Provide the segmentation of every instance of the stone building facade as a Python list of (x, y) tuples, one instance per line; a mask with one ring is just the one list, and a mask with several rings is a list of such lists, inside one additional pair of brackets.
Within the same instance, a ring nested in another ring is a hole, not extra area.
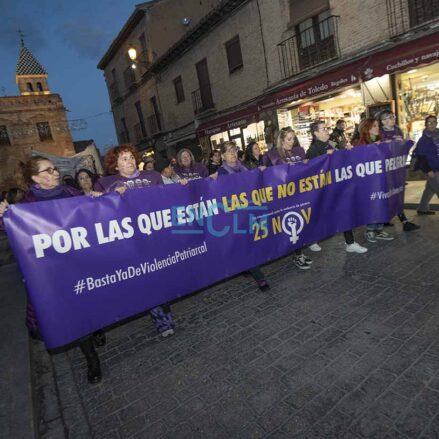
[[(393, 108), (400, 118), (399, 122), (409, 132), (413, 121), (420, 121), (425, 112), (408, 112), (402, 99), (413, 92), (405, 87), (406, 75), (421, 66), (429, 65), (431, 70), (421, 77), (435, 77), (435, 64), (439, 56), (436, 48), (439, 35), (435, 28), (439, 18), (439, 13), (421, 0), (366, 0), (359, 2), (344, 0), (225, 0), (202, 5), (192, 16), (198, 17), (185, 32), (176, 32), (161, 46), (154, 47), (154, 38), (148, 37), (144, 51), (157, 53), (139, 68), (128, 87), (110, 75), (115, 62), (124, 58), (128, 69), (127, 49), (143, 32), (156, 33), (147, 17), (156, 13), (156, 29), (167, 20), (166, 14), (160, 15), (159, 6), (172, 12), (174, 3), (163, 0), (151, 3), (142, 19), (132, 20), (140, 12), (135, 12), (99, 64), (104, 71), (110, 93), (114, 87), (125, 88), (112, 105), (120, 143), (129, 140), (141, 149), (153, 144), (158, 152), (171, 155), (188, 141), (202, 144), (206, 152), (228, 138), (235, 140), (243, 147), (250, 137), (268, 143), (270, 123), (275, 131), (281, 125), (292, 124), (306, 142), (305, 126), (312, 117), (322, 117), (332, 128), (338, 118), (345, 118), (352, 130), (364, 110), (371, 114), (379, 108)], [(412, 93), (411, 102), (414, 107), (416, 95)], [(330, 100), (338, 104), (331, 107)]]
[(34, 150), (61, 156), (66, 156), (75, 154), (72, 138), (70, 133), (63, 102), (60, 95), (51, 93), (48, 83), (47, 73), (34, 57), (26, 46), (22, 44), (16, 70), (16, 80), (21, 96), (10, 96), (0, 97), (0, 188), (5, 189), (15, 186), (14, 171), (19, 161), (25, 160), (30, 157)]

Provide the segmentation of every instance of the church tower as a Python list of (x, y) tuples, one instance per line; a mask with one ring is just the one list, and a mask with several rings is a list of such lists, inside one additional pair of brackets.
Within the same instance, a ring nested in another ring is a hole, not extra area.
[(38, 61), (35, 58), (27, 47), (26, 47), (22, 37), (21, 42), (21, 48), (16, 68), (16, 82), (20, 91), (20, 95), (24, 96), (33, 95), (47, 95), (51, 93), (48, 84), (48, 74)]

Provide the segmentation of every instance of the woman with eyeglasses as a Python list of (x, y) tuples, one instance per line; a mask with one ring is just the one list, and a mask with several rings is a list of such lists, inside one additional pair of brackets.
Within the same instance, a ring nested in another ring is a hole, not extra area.
[[(108, 175), (99, 179), (94, 186), (95, 190), (105, 192), (118, 192), (122, 194), (127, 190), (164, 184), (160, 173), (154, 170), (146, 171), (139, 171), (137, 167), (139, 162), (139, 155), (137, 151), (132, 145), (127, 144), (114, 147), (108, 151), (105, 157), (105, 168)], [(159, 334), (163, 337), (167, 337), (174, 334), (174, 325), (169, 304), (164, 304), (153, 308), (149, 311), (156, 329)], [(182, 184), (186, 183), (185, 179)]]
[[(218, 179), (222, 176), (234, 174), (238, 174), (243, 172), (247, 172), (249, 170), (238, 160), (238, 149), (236, 143), (232, 141), (226, 141), (221, 145), (222, 161), (222, 166), (217, 170)], [(266, 291), (269, 289), (269, 285), (262, 271), (258, 265), (249, 270), (249, 272), (257, 283), (258, 287), (261, 291)]]
[[(392, 111), (388, 110), (383, 110), (379, 115), (379, 121), (380, 125), (379, 134), (381, 141), (403, 141), (404, 137), (402, 131), (399, 126), (396, 125), (396, 116)], [(404, 211), (397, 215), (399, 219), (403, 225), (403, 230), (407, 232), (419, 229), (420, 226), (408, 221)], [(393, 223), (386, 223), (385, 225), (389, 226), (393, 226)]]
[[(306, 154), (307, 159), (312, 159), (326, 154), (331, 155), (336, 151), (329, 142), (329, 138), (330, 136), (324, 121), (320, 120), (316, 120), (310, 124), (310, 130), (312, 137), (312, 142)], [(354, 235), (352, 230), (344, 231), (346, 250), (349, 253), (360, 253), (358, 254), (366, 253), (368, 249), (362, 246), (355, 241)], [(347, 144), (345, 149), (352, 149), (352, 145)]]
[[(34, 156), (25, 163), (21, 163), (16, 174), (17, 184), (26, 191), (22, 202), (39, 202), (73, 197), (81, 194), (78, 190), (70, 186), (60, 184), (60, 175), (59, 171), (50, 160), (40, 156)], [(93, 338), (89, 335), (78, 340), (78, 344), (86, 359), (88, 368), (87, 377), (89, 383), (97, 383), (101, 381), (102, 377), (99, 358), (94, 346)], [(26, 315), (26, 323), (31, 337), (40, 339), (38, 324), (32, 305), (28, 296)], [(7, 201), (0, 203), (0, 220), (9, 206)], [(105, 340), (95, 340), (99, 346), (105, 344)]]

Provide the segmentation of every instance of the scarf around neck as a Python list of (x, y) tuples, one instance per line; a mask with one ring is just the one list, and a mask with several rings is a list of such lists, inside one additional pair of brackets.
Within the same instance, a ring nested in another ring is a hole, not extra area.
[(64, 187), (63, 185), (59, 185), (54, 188), (50, 189), (44, 189), (40, 186), (36, 184), (35, 184), (31, 186), (30, 190), (34, 195), (36, 198), (41, 199), (45, 199), (58, 198), (64, 191)]
[(430, 131), (426, 129), (424, 129), (423, 134), (424, 135), (432, 140), (436, 147), (437, 154), (439, 157), (439, 130), (437, 127), (434, 131)]
[(137, 170), (130, 176), (125, 178), (131, 179), (139, 177), (140, 173), (140, 172), (141, 171)]
[(247, 171), (247, 168), (239, 161), (237, 161), (233, 166), (228, 164), (225, 162), (223, 162), (222, 167), (230, 174), (236, 173), (239, 172)]

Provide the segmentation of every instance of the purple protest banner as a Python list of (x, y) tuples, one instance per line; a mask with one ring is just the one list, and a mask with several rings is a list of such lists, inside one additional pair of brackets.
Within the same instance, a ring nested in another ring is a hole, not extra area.
[(85, 196), (11, 206), (4, 218), (9, 239), (21, 270), (47, 347), (52, 348), (66, 344), (94, 331), (156, 306), (179, 298), (228, 277), (287, 254), (298, 248), (364, 224), (385, 222), (402, 211), (407, 156), (411, 143), (399, 143), (355, 147), (352, 151), (337, 151), (332, 155), (318, 157), (307, 164), (285, 165), (211, 179), (192, 181), (186, 186), (175, 184), (127, 191), (121, 196), (115, 192), (96, 199)]

